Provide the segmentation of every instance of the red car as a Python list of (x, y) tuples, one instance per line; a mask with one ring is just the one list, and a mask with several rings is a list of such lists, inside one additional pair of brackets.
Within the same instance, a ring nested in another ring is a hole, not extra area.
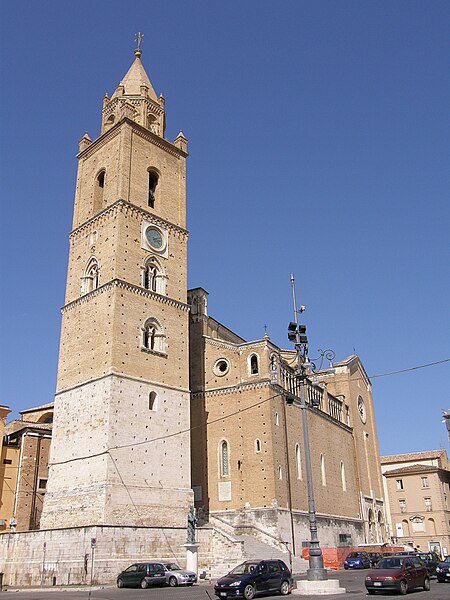
[(428, 571), (422, 562), (415, 556), (394, 556), (396, 555), (383, 558), (377, 563), (375, 570), (369, 572), (365, 579), (365, 585), (369, 595), (373, 595), (377, 591), (388, 591), (395, 590), (404, 596), (411, 589), (421, 587), (426, 591), (430, 591), (430, 581)]

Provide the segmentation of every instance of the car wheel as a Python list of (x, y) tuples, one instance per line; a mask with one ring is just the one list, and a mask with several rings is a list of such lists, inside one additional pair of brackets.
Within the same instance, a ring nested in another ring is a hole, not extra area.
[(176, 587), (178, 584), (178, 582), (175, 576), (171, 576), (168, 581), (169, 586), (172, 587)]
[(124, 587), (124, 583), (122, 579), (118, 579), (117, 582), (117, 586), (118, 588), (122, 588)]
[(142, 579), (140, 583), (140, 587), (144, 589), (148, 588), (148, 583), (146, 579), (144, 579), (146, 578)]
[(251, 600), (254, 598), (255, 592), (253, 585), (249, 584), (245, 586), (243, 594), (245, 600)]
[(286, 580), (282, 582), (280, 588), (280, 594), (284, 596), (289, 594), (290, 590), (290, 586), (288, 580), (287, 582)]
[(368, 595), (373, 595), (375, 594), (375, 590), (370, 589), (368, 590), (367, 591)]
[(404, 580), (403, 580), (400, 582), (399, 591), (401, 595), (406, 595), (407, 593), (407, 582)]
[(424, 583), (423, 587), (424, 591), (430, 591), (430, 580), (427, 576), (424, 581)]

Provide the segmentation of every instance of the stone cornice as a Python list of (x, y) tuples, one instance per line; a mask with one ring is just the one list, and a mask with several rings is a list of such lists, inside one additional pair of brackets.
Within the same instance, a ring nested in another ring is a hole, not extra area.
[(249, 342), (236, 343), (216, 338), (212, 338), (208, 336), (204, 336), (205, 344), (220, 348), (224, 348), (232, 350), (244, 349), (250, 349), (263, 348), (269, 345), (273, 346), (274, 350), (277, 350), (277, 347), (270, 343), (268, 345), (266, 340), (253, 341)]
[(117, 212), (121, 211), (133, 215), (142, 217), (150, 221), (155, 224), (172, 231), (183, 237), (187, 237), (188, 233), (187, 230), (147, 211), (133, 204), (122, 199), (118, 199), (117, 201), (76, 228), (69, 233), (69, 239), (75, 238), (81, 233), (87, 229), (91, 228), (92, 225), (108, 217), (112, 216)]
[(164, 138), (158, 136), (127, 117), (123, 117), (114, 125), (110, 129), (95, 140), (86, 148), (77, 155), (78, 160), (87, 158), (120, 133), (122, 125), (129, 125), (134, 132), (144, 139), (151, 142), (176, 158), (186, 158), (188, 154)]
[(65, 388), (56, 390), (55, 394), (55, 398), (59, 395), (66, 393), (90, 384), (95, 383), (108, 378), (122, 379), (132, 381), (139, 383), (149, 384), (170, 390), (174, 390), (183, 393), (189, 393), (189, 389), (176, 386), (172, 386), (159, 382), (152, 381), (147, 379), (134, 377), (115, 372), (112, 370), (102, 375), (89, 379), (78, 384)]
[(88, 302), (99, 295), (117, 288), (125, 289), (136, 294), (177, 308), (186, 312), (190, 310), (189, 305), (163, 295), (151, 291), (127, 282), (123, 280), (116, 278), (92, 291), (70, 302), (62, 307), (62, 313), (67, 312), (75, 307)]
[[(192, 398), (194, 399), (204, 397), (211, 397), (235, 393), (235, 392), (239, 392), (251, 390), (262, 389), (271, 387), (271, 382), (268, 380), (263, 380), (258, 382), (238, 384), (232, 386), (228, 386), (223, 388), (217, 388), (209, 390), (200, 391), (192, 392)], [(280, 391), (280, 397), (282, 394)]]

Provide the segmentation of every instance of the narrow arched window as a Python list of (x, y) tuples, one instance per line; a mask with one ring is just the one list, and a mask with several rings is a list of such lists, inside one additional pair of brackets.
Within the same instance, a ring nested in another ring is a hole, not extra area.
[(255, 451), (256, 453), (260, 453), (261, 451), (261, 441), (258, 439), (256, 439), (255, 442)]
[(342, 488), (345, 493), (346, 489), (347, 491), (346, 484), (345, 467), (343, 462), (341, 461), (340, 465), (341, 477)]
[(229, 476), (229, 447), (227, 442), (223, 440), (220, 444), (220, 472), (222, 477)]
[(279, 420), (279, 415), (277, 411), (275, 414), (275, 423), (278, 427), (280, 423)]
[(103, 168), (97, 175), (95, 180), (94, 187), (94, 214), (102, 210), (103, 206), (104, 193), (106, 172)]
[(161, 327), (157, 320), (153, 318), (149, 318), (145, 323), (141, 331), (142, 338), (141, 339), (141, 349), (151, 351), (162, 353), (166, 352), (165, 336)]
[(157, 395), (156, 392), (153, 391), (149, 393), (149, 404), (148, 402), (149, 410), (152, 411), (156, 411), (157, 407), (156, 402)]
[(156, 258), (152, 257), (142, 266), (142, 287), (151, 291), (161, 294), (165, 294), (165, 286), (166, 278), (163, 270)]
[(325, 464), (325, 460), (323, 454), (320, 454), (320, 465), (321, 473), (322, 485), (325, 486), (326, 486), (326, 479)]
[(278, 468), (278, 479), (281, 480), (282, 480), (283, 476), (282, 478), (282, 469), (280, 465)]
[(253, 354), (250, 358), (250, 374), (253, 375), (258, 374), (259, 372), (258, 358), (257, 355)]
[(156, 189), (158, 182), (158, 174), (152, 170), (148, 170), (148, 205), (150, 208), (154, 208), (155, 202), (155, 197)]
[(82, 278), (81, 291), (82, 294), (86, 294), (98, 288), (99, 286), (99, 266), (97, 261), (95, 258), (91, 258), (88, 263)]
[(302, 472), (301, 457), (301, 453), (299, 444), (296, 444), (295, 449), (296, 466), (297, 472), (297, 479), (302, 480)]

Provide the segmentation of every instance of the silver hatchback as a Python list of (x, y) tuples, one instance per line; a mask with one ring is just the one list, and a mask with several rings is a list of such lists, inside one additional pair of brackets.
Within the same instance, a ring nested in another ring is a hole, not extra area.
[(179, 585), (184, 585), (191, 586), (197, 582), (197, 574), (191, 571), (181, 569), (181, 568), (178, 564), (171, 562), (162, 562), (165, 570), (166, 579), (166, 583), (171, 587), (175, 587)]

